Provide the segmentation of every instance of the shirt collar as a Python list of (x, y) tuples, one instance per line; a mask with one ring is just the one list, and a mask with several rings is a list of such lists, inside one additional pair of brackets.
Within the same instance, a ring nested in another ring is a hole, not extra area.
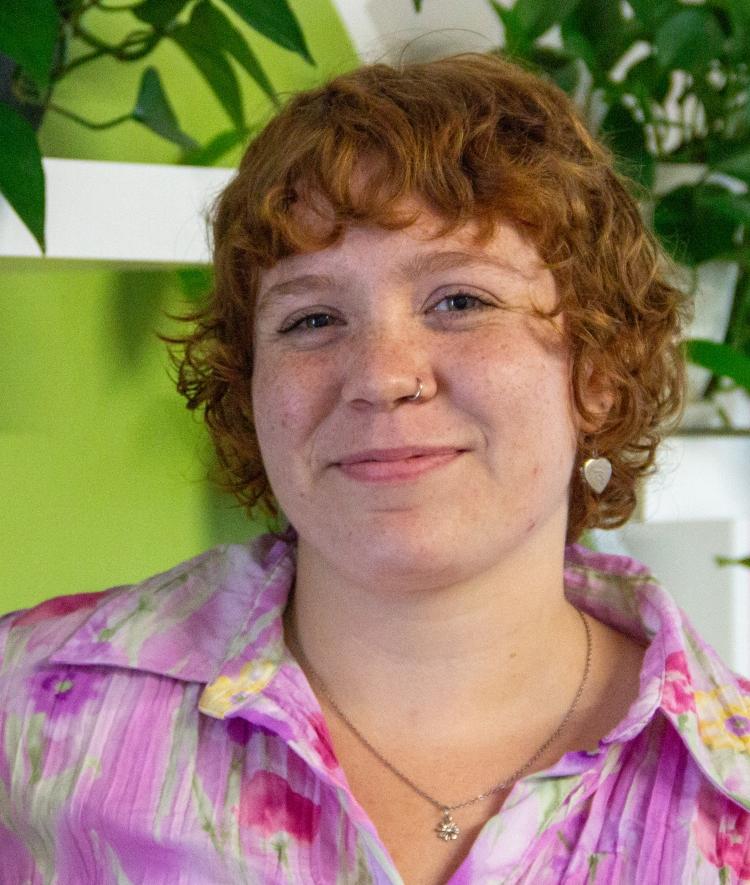
[(575, 545), (566, 550), (566, 593), (571, 601), (600, 620), (637, 639), (648, 643), (641, 674), (639, 696), (626, 717), (605, 740), (610, 742), (629, 739), (639, 732), (658, 711), (673, 724), (694, 760), (707, 778), (722, 792), (745, 809), (750, 809), (750, 681), (733, 673), (721, 660), (712, 647), (702, 640), (689, 620), (645, 566), (627, 557), (597, 553)]
[[(290, 738), (316, 745), (316, 763), (330, 755), (322, 725), (310, 711), (318, 708), (303, 675), (284, 647), (282, 616), (294, 578), (295, 550), (292, 536), (264, 535), (247, 544), (221, 546), (131, 587), (119, 588), (104, 596), (79, 627), (51, 656), (52, 663), (111, 666), (149, 672), (206, 685), (199, 703), (203, 713), (221, 719), (242, 715)], [(625, 718), (604, 742), (621, 742), (635, 736), (659, 710), (673, 723), (698, 766), (721, 791), (747, 809), (750, 803), (750, 682), (732, 673), (699, 635), (645, 566), (627, 557), (593, 552), (575, 544), (566, 550), (565, 585), (571, 602), (598, 619), (648, 645), (641, 676), (640, 694)]]
[(294, 549), (283, 536), (264, 535), (247, 544), (221, 546), (132, 586), (117, 588), (104, 596), (82, 624), (52, 655), (51, 662), (111, 666), (150, 672), (186, 681), (209, 683), (221, 675), (234, 676), (247, 663), (278, 663), (284, 652), (281, 618), (294, 576)]

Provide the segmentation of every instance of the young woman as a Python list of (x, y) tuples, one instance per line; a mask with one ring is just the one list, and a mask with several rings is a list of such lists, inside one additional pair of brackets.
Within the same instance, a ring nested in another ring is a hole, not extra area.
[(281, 883), (708, 883), (748, 881), (750, 685), (727, 670), (641, 564), (574, 545), (586, 526), (619, 526), (634, 510), (636, 482), (652, 467), (656, 445), (680, 412), (682, 371), (677, 345), (685, 301), (663, 276), (663, 260), (604, 149), (588, 133), (560, 91), (498, 57), (464, 56), (402, 68), (368, 66), (294, 98), (248, 149), (237, 176), (219, 200), (215, 220), (215, 293), (181, 344), (178, 384), (190, 407), (203, 410), (223, 467), (225, 483), (245, 505), (280, 509), (290, 528), (247, 544), (219, 548), (133, 587), (53, 601), (4, 620), (0, 699), (5, 737), (0, 754), (0, 867), (8, 882)]

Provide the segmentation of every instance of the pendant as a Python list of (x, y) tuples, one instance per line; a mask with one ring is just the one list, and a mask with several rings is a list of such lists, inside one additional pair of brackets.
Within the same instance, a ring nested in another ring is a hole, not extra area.
[(435, 829), (437, 836), (444, 841), (455, 841), (460, 833), (460, 829), (453, 819), (449, 809), (444, 809), (442, 819)]

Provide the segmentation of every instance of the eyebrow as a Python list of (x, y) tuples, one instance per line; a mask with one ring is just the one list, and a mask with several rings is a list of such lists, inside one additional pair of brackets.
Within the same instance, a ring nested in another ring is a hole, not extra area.
[(483, 253), (478, 253), (461, 250), (437, 250), (412, 256), (404, 265), (401, 270), (401, 274), (405, 279), (410, 280), (423, 275), (471, 265), (487, 267), (516, 275), (527, 281), (535, 279), (536, 274), (530, 274), (523, 271), (510, 261), (495, 258)]
[[(512, 274), (529, 283), (536, 278), (536, 274), (524, 272), (512, 262), (494, 258), (487, 255), (461, 250), (436, 250), (431, 252), (417, 254), (408, 259), (399, 269), (398, 276), (402, 281), (412, 281), (424, 275), (469, 266), (481, 266)], [(277, 282), (259, 294), (255, 310), (259, 311), (272, 300), (275, 302), (304, 292), (329, 290), (342, 283), (340, 278), (326, 274), (312, 274), (301, 275)]]
[(277, 300), (297, 294), (303, 291), (320, 291), (332, 288), (336, 282), (335, 278), (326, 274), (304, 274), (274, 284), (259, 294), (256, 305), (258, 309), (271, 299)]

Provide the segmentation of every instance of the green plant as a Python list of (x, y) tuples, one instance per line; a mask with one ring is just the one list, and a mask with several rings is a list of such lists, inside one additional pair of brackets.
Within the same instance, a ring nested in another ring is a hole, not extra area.
[[(249, 128), (244, 113), (240, 83), (233, 64), (241, 68), (274, 104), (277, 100), (273, 86), (249, 44), (226, 12), (231, 11), (253, 30), (313, 64), (302, 30), (287, 0), (155, 0), (116, 3), (111, 0), (1, 0), (0, 15), (0, 190), (44, 250), (44, 173), (35, 129), (44, 113), (59, 113), (90, 129), (106, 129), (132, 119), (183, 149), (186, 163), (211, 163), (249, 136)], [(202, 146), (181, 129), (156, 67), (146, 67), (131, 109), (103, 122), (92, 121), (55, 101), (55, 88), (70, 72), (108, 56), (128, 65), (146, 58), (165, 40), (171, 41), (190, 59), (228, 115), (230, 127)], [(129, 27), (123, 38), (114, 44), (101, 36), (91, 18), (102, 13), (117, 15)]]
[(715, 561), (718, 565), (723, 567), (730, 566), (742, 566), (750, 569), (750, 555), (742, 558), (732, 558), (721, 556), (716, 556)]
[[(505, 38), (502, 52), (527, 64), (554, 81), (575, 99), (592, 131), (604, 139), (615, 152), (622, 171), (640, 183), (653, 210), (653, 227), (668, 250), (679, 262), (693, 268), (709, 260), (725, 260), (739, 263), (740, 272), (725, 340), (721, 345), (705, 341), (686, 342), (688, 358), (715, 373), (705, 394), (710, 397), (721, 387), (736, 386), (750, 390), (750, 173), (750, 2), (743, 0), (517, 0), (510, 9), (488, 0), (503, 26)], [(695, 183), (676, 186), (664, 193), (654, 188), (659, 163), (699, 164), (702, 168)], [(422, 0), (412, 0), (417, 11)]]

